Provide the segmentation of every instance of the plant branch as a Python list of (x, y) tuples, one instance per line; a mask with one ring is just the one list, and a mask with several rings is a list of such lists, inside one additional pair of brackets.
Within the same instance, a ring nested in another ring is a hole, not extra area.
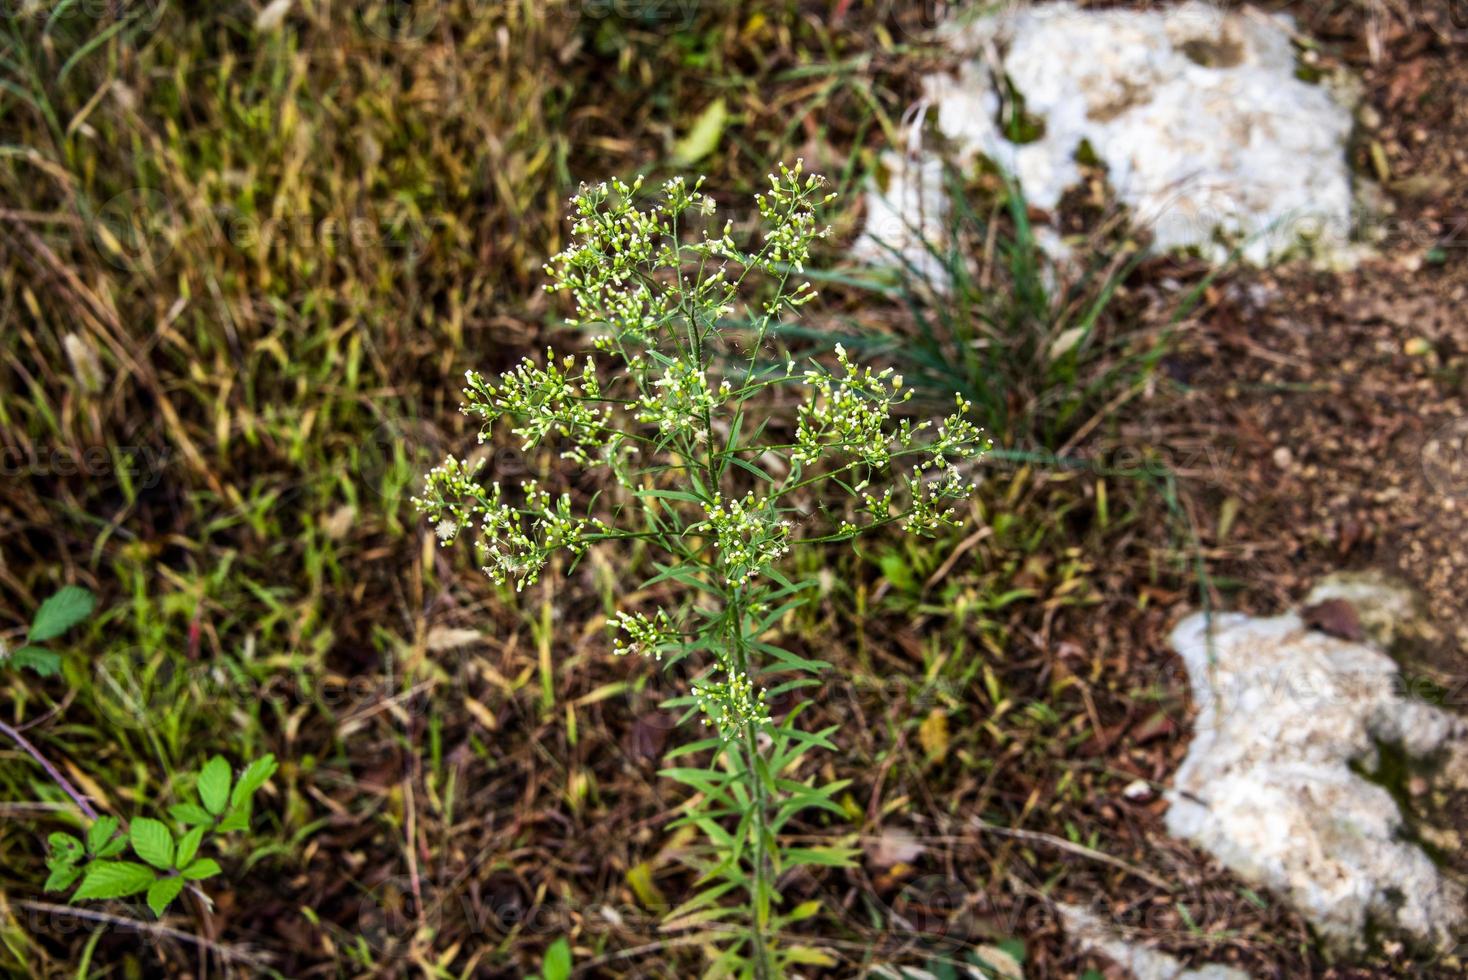
[(89, 802), (54, 765), (42, 755), (36, 747), (17, 730), (4, 722), (0, 722), (0, 733), (8, 737), (40, 765), (47, 774), (77, 805), (86, 817), (94, 822), (100, 816)]
[[(770, 960), (768, 921), (773, 891), (772, 869), (766, 847), (769, 830), (769, 802), (760, 769), (756, 721), (750, 720), (742, 724), (742, 742), (745, 758), (743, 763), (753, 796), (752, 831), (754, 836), (752, 860), (754, 873), (751, 888), (753, 919), (754, 968), (756, 980), (772, 980), (777, 974)], [(744, 602), (738, 591), (729, 601), (728, 611), (736, 670), (746, 673), (753, 682), (754, 676), (744, 635)]]

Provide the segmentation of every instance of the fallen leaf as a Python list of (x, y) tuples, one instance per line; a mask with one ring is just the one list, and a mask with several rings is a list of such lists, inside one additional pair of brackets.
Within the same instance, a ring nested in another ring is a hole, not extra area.
[(1217, 541), (1222, 544), (1227, 538), (1238, 516), (1241, 506), (1241, 501), (1236, 496), (1227, 496), (1220, 507), (1217, 532)]
[(930, 761), (941, 762), (946, 756), (949, 743), (948, 715), (942, 709), (934, 708), (920, 726), (918, 735), (920, 744)]
[(866, 845), (866, 857), (871, 866), (878, 869), (887, 869), (902, 865), (910, 864), (923, 854), (925, 849), (912, 835), (900, 830), (884, 829), (878, 837)]
[(653, 711), (639, 716), (633, 723), (629, 736), (629, 753), (633, 758), (641, 760), (655, 760), (661, 758), (674, 717), (667, 712)]
[(1071, 351), (1085, 337), (1089, 330), (1088, 326), (1076, 326), (1068, 329), (1059, 334), (1052, 343), (1049, 352), (1049, 357), (1052, 362), (1058, 360)]
[(441, 652), (460, 647), (475, 645), (483, 641), (483, 637), (480, 631), (466, 628), (440, 627), (434, 627), (429, 631), (426, 641), (427, 649), (431, 652)]
[(274, 0), (270, 4), (260, 11), (255, 22), (255, 30), (262, 33), (274, 31), (280, 27), (293, 4), (294, 0)]
[(1024, 980), (1023, 968), (1013, 953), (994, 945), (981, 945), (974, 950), (974, 954), (989, 971), (984, 974), (998, 980)]
[(330, 515), (321, 521), (321, 527), (324, 534), (332, 540), (341, 540), (350, 531), (355, 521), (357, 513), (356, 508), (349, 504), (345, 504), (338, 508)]
[(463, 703), (466, 710), (486, 729), (492, 731), (497, 730), (497, 720), (491, 711), (481, 703), (471, 698), (466, 697)]
[(665, 910), (668, 906), (666, 898), (653, 882), (651, 866), (646, 862), (642, 862), (629, 869), (626, 875), (626, 880), (637, 896), (640, 903), (649, 910)]
[(673, 148), (673, 162), (681, 167), (698, 162), (717, 149), (727, 123), (728, 115), (725, 99), (719, 97), (709, 104), (698, 117), (684, 137), (676, 142)]
[(1301, 617), (1307, 626), (1331, 636), (1348, 641), (1359, 642), (1364, 639), (1364, 634), (1357, 611), (1351, 603), (1343, 599), (1334, 598), (1301, 609)]
[(1175, 725), (1167, 715), (1161, 712), (1156, 712), (1131, 729), (1129, 734), (1134, 743), (1141, 745), (1172, 734), (1175, 730)]

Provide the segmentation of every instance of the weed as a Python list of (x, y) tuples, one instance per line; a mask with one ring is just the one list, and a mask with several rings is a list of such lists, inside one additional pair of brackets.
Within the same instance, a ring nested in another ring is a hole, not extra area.
[[(803, 732), (796, 721), (815, 702), (797, 696), (782, 719), (774, 718), (773, 700), (815, 686), (830, 663), (777, 647), (765, 639), (772, 627), (810, 602), (817, 580), (790, 580), (780, 570), (790, 549), (842, 542), (890, 525), (924, 536), (956, 522), (952, 504), (972, 491), (958, 467), (982, 456), (988, 442), (966, 417), (967, 403), (936, 425), (892, 417), (907, 395), (901, 375), (860, 367), (838, 346), (835, 366), (762, 363), (763, 346), (777, 320), (797, 314), (815, 295), (799, 276), (819, 236), (814, 209), (829, 200), (798, 166), (781, 170), (756, 203), (766, 226), (762, 244), (752, 252), (736, 245), (729, 225), (711, 227), (714, 200), (677, 177), (662, 185), (662, 200), (638, 210), (642, 180), (588, 186), (572, 199), (574, 242), (549, 265), (550, 287), (571, 292), (577, 308), (570, 325), (602, 331), (595, 345), (613, 366), (548, 353), (542, 365), (528, 360), (497, 379), (468, 372), (463, 412), (482, 421), (481, 441), (502, 418), (527, 451), (551, 439), (584, 470), (605, 470), (613, 486), (583, 503), (526, 480), (515, 493), (480, 478), (483, 463), (450, 458), (431, 472), (420, 507), (445, 543), (470, 532), (484, 572), (519, 589), (536, 581), (554, 553), (565, 550), (578, 559), (598, 544), (652, 543), (657, 572), (643, 587), (669, 582), (685, 594), (678, 606), (617, 614), (612, 625), (624, 634), (615, 649), (651, 657), (670, 669), (683, 661), (704, 662), (689, 694), (664, 705), (700, 715), (715, 735), (669, 751), (664, 759), (708, 758), (662, 770), (695, 793), (676, 825), (697, 827), (711, 844), (696, 894), (669, 913), (670, 920), (712, 926), (737, 913), (739, 924), (712, 969), (767, 980), (794, 966), (835, 962), (814, 946), (776, 944), (778, 934), (818, 912), (818, 902), (780, 911), (779, 877), (796, 869), (847, 865), (855, 851), (841, 845), (786, 847), (780, 834), (792, 819), (810, 809), (843, 813), (835, 798), (848, 781), (819, 782), (800, 769), (811, 749), (833, 749), (833, 727)], [(762, 273), (774, 283), (772, 294), (754, 308), (752, 336), (736, 337), (721, 325)], [(803, 394), (793, 420), (770, 413), (768, 400), (788, 386)], [(703, 237), (686, 240), (688, 227), (703, 222)], [(745, 897), (737, 907), (724, 904), (732, 892)]]

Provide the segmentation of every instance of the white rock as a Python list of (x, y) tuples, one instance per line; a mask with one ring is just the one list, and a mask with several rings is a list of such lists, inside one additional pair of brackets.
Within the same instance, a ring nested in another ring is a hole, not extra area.
[(1362, 947), (1368, 922), (1379, 922), (1446, 949), (1466, 927), (1463, 888), (1444, 877), (1420, 848), (1402, 839), (1402, 818), (1390, 793), (1353, 772), (1353, 760), (1375, 769), (1376, 740), (1400, 742), (1413, 756), (1444, 748), (1459, 756), (1467, 733), (1463, 721), (1426, 703), (1400, 697), (1396, 664), (1378, 649), (1311, 631), (1296, 614), (1261, 619), (1237, 614), (1215, 616), (1211, 645), (1202, 613), (1181, 622), (1171, 639), (1185, 663), (1198, 710), (1193, 740), (1169, 792), (1168, 830), (1208, 851), (1242, 877), (1277, 892), (1301, 911), (1331, 948), (1344, 951)]
[(1111, 927), (1093, 913), (1079, 906), (1057, 903), (1062, 923), (1068, 935), (1082, 948), (1100, 953), (1126, 970), (1137, 980), (1250, 980), (1249, 975), (1236, 968), (1217, 964), (1210, 964), (1194, 969), (1187, 968), (1181, 961), (1170, 955), (1127, 940), (1118, 929)]
[(871, 188), (867, 194), (864, 230), (853, 246), (853, 255), (873, 264), (903, 268), (939, 288), (946, 288), (948, 277), (946, 265), (939, 257), (948, 244), (949, 202), (943, 187), (943, 166), (940, 158), (915, 156), (887, 151), (880, 160), (887, 175), (886, 188)]
[(1123, 788), (1122, 793), (1123, 797), (1134, 802), (1145, 802), (1150, 800), (1153, 795), (1152, 785), (1149, 781), (1142, 779), (1136, 779)]
[[(1082, 176), (1075, 157), (1084, 142), (1105, 165), (1116, 196), (1153, 232), (1158, 249), (1195, 247), (1216, 262), (1225, 259), (1236, 242), (1245, 260), (1262, 266), (1294, 251), (1303, 239), (1317, 259), (1332, 266), (1352, 266), (1361, 253), (1349, 243), (1353, 198), (1345, 147), (1354, 122), (1349, 99), (1327, 87), (1298, 80), (1290, 20), (1247, 8), (1230, 12), (1197, 0), (1157, 10), (1083, 10), (1067, 2), (1017, 7), (945, 33), (971, 57), (956, 75), (930, 76), (910, 134), (921, 134), (921, 116), (932, 106), (940, 132), (954, 143), (961, 165), (983, 155), (1017, 177), (1029, 201), (1050, 210)], [(911, 188), (928, 187), (930, 160), (901, 165), (902, 177), (869, 202), (869, 238), (883, 238), (883, 228), (918, 228), (944, 208)], [(1017, 144), (1005, 138), (998, 122), (1005, 76), (1022, 99), (1026, 113), (1043, 123), (1043, 134), (1031, 143)]]

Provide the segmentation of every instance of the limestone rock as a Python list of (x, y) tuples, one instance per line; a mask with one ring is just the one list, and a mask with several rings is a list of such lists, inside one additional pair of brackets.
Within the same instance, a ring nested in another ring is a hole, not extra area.
[(1309, 629), (1297, 614), (1260, 619), (1238, 614), (1214, 616), (1211, 642), (1206, 618), (1200, 613), (1181, 622), (1171, 638), (1185, 664), (1198, 710), (1193, 740), (1169, 793), (1168, 830), (1209, 852), (1243, 878), (1273, 890), (1299, 908), (1329, 946), (1342, 952), (1363, 947), (1368, 923), (1379, 923), (1446, 950), (1467, 931), (1463, 888), (1443, 875), (1422, 849), (1405, 838), (1402, 817), (1390, 792), (1357, 773), (1375, 771), (1378, 742), (1398, 743), (1412, 757), (1442, 752), (1459, 759), (1468, 736), (1464, 721), (1421, 700), (1402, 697), (1396, 663), (1374, 646), (1346, 641)]
[[(1159, 9), (1082, 9), (1071, 3), (1022, 4), (945, 33), (967, 58), (957, 74), (929, 77), (911, 134), (922, 134), (921, 116), (930, 109), (961, 164), (984, 156), (1017, 178), (1031, 204), (1051, 210), (1082, 175), (1077, 159), (1086, 149), (1105, 167), (1113, 192), (1154, 235), (1157, 249), (1194, 248), (1218, 262), (1237, 244), (1245, 260), (1262, 266), (1302, 249), (1332, 267), (1353, 265), (1361, 251), (1350, 242), (1354, 191), (1345, 148), (1354, 124), (1350, 94), (1299, 79), (1290, 20), (1249, 8), (1230, 10), (1196, 0)], [(869, 202), (868, 244), (894, 229), (935, 230), (927, 221), (944, 210), (934, 199), (942, 190), (930, 180), (930, 163), (907, 146), (908, 154), (888, 167), (897, 176)], [(1001, 118), (1023, 120), (1019, 126), (1001, 124)], [(910, 241), (893, 241), (906, 255)]]
[(1308, 606), (1335, 599), (1348, 601), (1356, 610), (1364, 630), (1377, 645), (1389, 651), (1399, 638), (1430, 632), (1430, 626), (1422, 619), (1417, 594), (1406, 584), (1376, 571), (1333, 573), (1316, 584), (1303, 602)]
[(1137, 980), (1250, 980), (1249, 975), (1236, 968), (1218, 964), (1207, 964), (1198, 968), (1189, 968), (1173, 956), (1127, 940), (1118, 930), (1110, 927), (1092, 912), (1078, 906), (1060, 903), (1056, 905), (1066, 932), (1082, 948), (1100, 953), (1127, 971)]

